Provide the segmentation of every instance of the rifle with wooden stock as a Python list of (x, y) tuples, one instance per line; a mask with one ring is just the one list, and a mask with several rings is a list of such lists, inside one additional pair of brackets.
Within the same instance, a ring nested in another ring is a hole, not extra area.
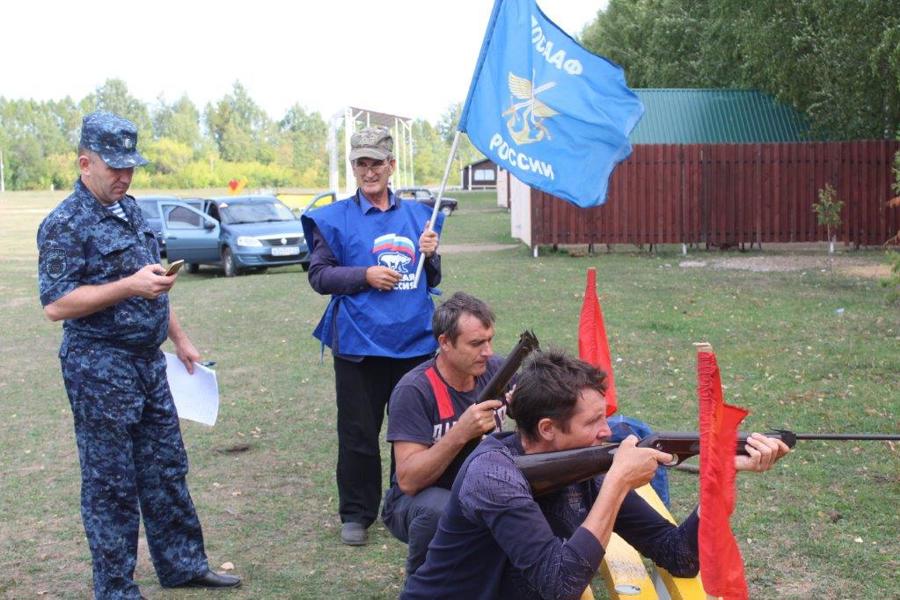
[[(528, 481), (535, 496), (547, 494), (572, 484), (587, 480), (609, 470), (619, 443), (544, 453), (527, 454), (514, 457), (514, 462)], [(700, 434), (695, 432), (658, 432), (641, 439), (637, 446), (651, 448), (674, 455), (673, 462), (663, 466), (673, 467), (700, 453)], [(859, 433), (833, 434), (818, 434), (796, 433), (786, 430), (774, 430), (763, 435), (782, 440), (789, 448), (793, 448), (799, 440), (862, 441), (900, 441), (900, 435)], [(749, 434), (741, 432), (737, 438), (736, 454), (747, 455), (745, 445)]]
[(539, 341), (533, 331), (527, 330), (520, 334), (519, 340), (514, 348), (507, 356), (500, 368), (492, 377), (486, 386), (477, 397), (476, 404), (493, 399), (503, 399), (507, 387), (513, 376), (530, 353), (540, 348)]
[[(488, 400), (497, 399), (503, 400), (509, 383), (524, 361), (532, 352), (540, 348), (539, 341), (533, 331), (527, 330), (521, 333), (517, 343), (499, 368), (479, 394), (475, 402), (480, 403)], [(456, 456), (448, 469), (458, 467), (480, 442), (483, 437), (480, 436), (469, 441)]]

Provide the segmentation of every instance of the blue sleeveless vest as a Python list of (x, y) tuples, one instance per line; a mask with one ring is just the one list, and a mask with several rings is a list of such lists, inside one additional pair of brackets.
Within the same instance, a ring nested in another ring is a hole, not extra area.
[[(423, 258), (418, 251), (418, 240), (426, 221), (430, 219), (431, 209), (419, 203), (395, 198), (396, 209), (364, 215), (358, 198), (354, 196), (313, 211), (303, 216), (302, 221), (313, 221), (341, 266), (387, 266), (401, 273), (402, 277), (396, 288), (388, 292), (381, 292), (371, 288), (357, 294), (333, 296), (313, 335), (334, 352), (343, 355), (375, 356), (406, 358), (431, 354), (437, 349), (430, 324), (434, 308), (424, 271), (416, 288), (412, 288), (418, 261)], [(434, 229), (439, 232), (444, 220), (440, 213)], [(307, 222), (303, 226), (310, 241), (311, 225)]]

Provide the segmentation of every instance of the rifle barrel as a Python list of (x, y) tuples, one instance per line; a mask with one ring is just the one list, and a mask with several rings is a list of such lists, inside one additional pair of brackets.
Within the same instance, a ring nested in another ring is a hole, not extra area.
[(873, 441), (900, 441), (900, 435), (894, 434), (847, 433), (823, 433), (819, 434), (801, 433), (795, 433), (796, 440), (827, 440), (846, 441), (850, 440)]

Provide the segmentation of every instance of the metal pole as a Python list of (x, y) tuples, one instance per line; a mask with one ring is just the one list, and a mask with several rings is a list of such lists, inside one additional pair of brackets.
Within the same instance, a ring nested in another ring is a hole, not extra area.
[[(451, 146), (450, 152), (441, 183), (429, 223), (429, 230), (433, 229), (436, 218), (440, 208), (440, 205), (452, 165), (458, 146), (460, 134), (460, 130), (457, 130)], [(424, 256), (418, 263), (415, 278), (413, 284), (413, 289), (417, 288), (424, 264)]]
[(794, 433), (797, 440), (849, 441), (853, 440), (864, 441), (900, 441), (900, 435), (894, 434), (851, 433), (820, 433), (816, 434), (798, 433)]
[(339, 185), (340, 179), (338, 162), (339, 158), (337, 132), (340, 121), (343, 117), (344, 111), (339, 111), (332, 116), (329, 120), (327, 144), (327, 148), (329, 156), (329, 189), (335, 192), (336, 195), (341, 196), (341, 191)]
[(344, 162), (345, 180), (345, 193), (349, 194), (353, 191), (355, 183), (351, 164), (349, 158), (351, 149), (350, 144), (350, 139), (355, 130), (355, 121), (356, 115), (352, 115), (352, 110), (349, 106), (345, 111), (344, 116), (344, 140), (345, 158)]
[(394, 117), (394, 121), (392, 135), (396, 145), (394, 158), (398, 160), (398, 167), (395, 172), (396, 176), (392, 182), (395, 187), (406, 187), (405, 179), (405, 161), (403, 155), (403, 140), (400, 136), (399, 121), (398, 117)]
[(410, 169), (409, 176), (409, 180), (410, 186), (415, 186), (414, 157), (414, 149), (413, 136), (412, 121), (408, 120), (406, 123), (407, 135), (407, 150), (409, 169)]

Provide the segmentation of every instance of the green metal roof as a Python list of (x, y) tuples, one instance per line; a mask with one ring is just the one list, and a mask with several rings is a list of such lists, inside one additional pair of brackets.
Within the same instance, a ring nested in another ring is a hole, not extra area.
[(643, 117), (630, 135), (631, 144), (750, 143), (809, 141), (809, 126), (802, 114), (790, 107), (780, 103), (767, 94), (754, 90), (718, 89), (634, 89), (646, 109)]

